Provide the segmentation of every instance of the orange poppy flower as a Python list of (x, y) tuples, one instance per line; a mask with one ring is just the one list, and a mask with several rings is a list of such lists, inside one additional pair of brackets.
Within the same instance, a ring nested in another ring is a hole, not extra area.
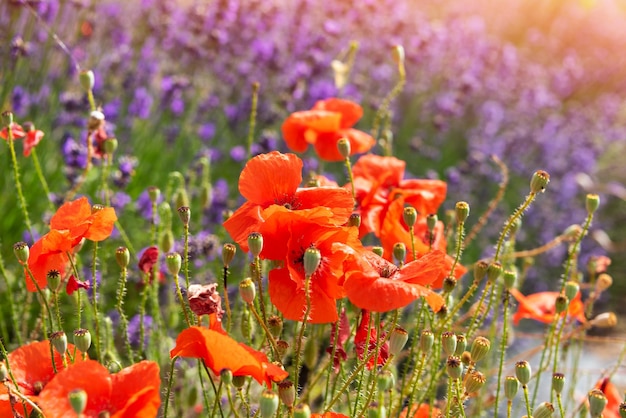
[(445, 278), (450, 271), (445, 262), (445, 254), (439, 251), (433, 251), (414, 261), (407, 263), (401, 269), (370, 251), (365, 250), (361, 255), (364, 261), (361, 269), (355, 269), (346, 273), (346, 279), (343, 284), (347, 297), (353, 304), (363, 309), (379, 312), (385, 312), (404, 307), (420, 297), (424, 297), (434, 312), (438, 312), (444, 304), (444, 299), (438, 294), (426, 287)]
[[(92, 213), (92, 208), (85, 196), (74, 201), (63, 204), (52, 217), (50, 223), (51, 231), (35, 243), (30, 249), (28, 265), (36, 281), (41, 288), (45, 287), (47, 283), (47, 273), (51, 270), (58, 270), (63, 277), (69, 260), (67, 254), (84, 239), (95, 241), (101, 241), (107, 238), (112, 232), (114, 224), (117, 219), (113, 208), (104, 208)], [(37, 290), (27, 272), (26, 272), (26, 289), (32, 292)]]
[[(39, 342), (33, 342), (20, 347), (8, 354), (8, 362), (21, 394), (27, 396), (34, 402), (38, 402), (38, 396), (42, 390), (55, 376), (55, 374), (51, 359), (50, 342), (47, 340)], [(0, 417), (8, 417), (13, 416), (10, 399), (7, 389), (4, 385), (0, 385)], [(82, 353), (78, 351), (74, 355), (75, 348), (72, 344), (68, 344), (68, 352), (73, 354), (75, 362), (82, 362)], [(59, 353), (55, 349), (54, 354), (55, 364), (58, 371), (63, 369), (63, 362)], [(23, 413), (23, 408), (19, 400), (15, 406), (17, 412)], [(11, 380), (9, 385), (13, 391), (16, 389)], [(31, 408), (26, 406), (29, 412)]]
[(207, 367), (217, 375), (224, 369), (230, 370), (234, 376), (251, 376), (260, 384), (265, 383), (269, 389), (272, 383), (284, 380), (289, 375), (286, 371), (268, 361), (267, 357), (262, 353), (234, 340), (222, 331), (197, 326), (193, 326), (182, 331), (176, 339), (176, 345), (170, 352), (171, 359), (176, 356), (198, 358), (202, 359)]
[(404, 408), (400, 414), (400, 418), (424, 418), (439, 417), (441, 413), (439, 409), (428, 404), (421, 404), (419, 405), (413, 405), (409, 414), (408, 408)]
[[(26, 134), (23, 128), (18, 124), (14, 122), (11, 125), (13, 139), (18, 139), (24, 137)], [(8, 140), (9, 136), (8, 135), (8, 129), (9, 128), (5, 127), (0, 131), (0, 138), (5, 139), (3, 140)]]
[(601, 390), (607, 398), (607, 404), (603, 412), (603, 418), (620, 418), (619, 406), (624, 400), (624, 394), (612, 383), (608, 377), (606, 377), (601, 379), (596, 383), (595, 388)]
[[(548, 324), (552, 322), (556, 313), (555, 303), (559, 293), (557, 292), (541, 292), (525, 296), (518, 290), (514, 288), (510, 290), (511, 295), (516, 299), (519, 304), (518, 310), (513, 317), (514, 324), (517, 325), (521, 319), (533, 319), (540, 322)], [(569, 302), (568, 315), (582, 322), (587, 322), (584, 311), (584, 306), (582, 301), (580, 292), (578, 292), (575, 298)]]
[(292, 113), (285, 121), (282, 126), (282, 131), (285, 141), (290, 149), (297, 152), (304, 152), (312, 144), (320, 158), (327, 161), (343, 161), (344, 157), (339, 152), (337, 148), (337, 141), (342, 138), (347, 138), (351, 146), (351, 154), (357, 154), (369, 151), (375, 144), (374, 138), (367, 133), (351, 128), (362, 117), (363, 111), (360, 105), (345, 99), (331, 98), (317, 102), (311, 110)]
[(350, 418), (348, 417), (350, 416), (335, 412), (327, 412), (323, 413), (315, 413), (311, 414), (311, 418)]
[(44, 389), (39, 396), (39, 404), (45, 414), (51, 417), (63, 417), (76, 415), (69, 401), (69, 395), (73, 390), (80, 389), (84, 390), (87, 395), (86, 408), (80, 417), (92, 417), (96, 418), (107, 412), (111, 418), (152, 418), (157, 415), (160, 404), (160, 380), (158, 363), (150, 361), (142, 361), (126, 368), (112, 375), (103, 365), (92, 359), (59, 372), (55, 377)]
[(346, 223), (353, 210), (353, 202), (351, 194), (347, 189), (335, 187), (298, 188), (302, 180), (302, 162), (295, 154), (284, 154), (275, 151), (257, 156), (248, 161), (239, 178), (239, 192), (248, 200), (233, 215), (224, 222), (224, 226), (234, 240), (247, 252), (247, 239), (250, 233), (259, 231), (261, 224), (280, 207), (291, 211), (303, 213), (310, 219), (325, 224), (341, 225)]

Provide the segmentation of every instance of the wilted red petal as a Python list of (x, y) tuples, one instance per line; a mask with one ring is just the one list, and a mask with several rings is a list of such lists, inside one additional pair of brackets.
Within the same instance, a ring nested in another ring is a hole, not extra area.
[(66, 293), (71, 296), (76, 290), (81, 289), (81, 288), (86, 290), (90, 288), (90, 283), (86, 281), (80, 281), (76, 279), (74, 275), (70, 275), (66, 287)]
[[(24, 137), (26, 133), (25, 132), (23, 128), (18, 124), (14, 122), (11, 124), (13, 139), (18, 139)], [(9, 128), (5, 127), (0, 131), (0, 137), (3, 139), (8, 140), (8, 129)]]
[(44, 132), (40, 130), (32, 130), (27, 133), (23, 145), (23, 155), (27, 158), (31, 153), (32, 149), (41, 141), (44, 136)]
[(152, 274), (152, 270), (154, 266), (158, 260), (159, 252), (158, 247), (152, 246), (147, 248), (142, 254), (138, 263), (139, 270), (143, 272)]

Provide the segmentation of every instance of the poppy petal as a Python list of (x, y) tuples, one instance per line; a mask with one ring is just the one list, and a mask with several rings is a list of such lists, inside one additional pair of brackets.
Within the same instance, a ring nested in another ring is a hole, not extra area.
[(114, 225), (117, 220), (114, 208), (110, 207), (106, 207), (94, 213), (91, 217), (91, 225), (84, 235), (84, 238), (94, 241), (101, 241), (107, 238), (111, 235)]
[(78, 225), (82, 224), (85, 220), (91, 216), (91, 205), (86, 197), (83, 197), (63, 204), (52, 217), (50, 221), (50, 229), (67, 230), (74, 228)]
[(341, 114), (341, 122), (340, 129), (345, 129), (350, 128), (356, 124), (360, 120), (363, 115), (363, 110), (360, 105), (352, 101), (338, 98), (328, 98), (330, 99), (321, 100), (315, 103), (312, 110), (322, 110), (334, 112)]
[(157, 363), (150, 361), (142, 361), (120, 371), (112, 376), (112, 385), (113, 389), (111, 396), (110, 403), (113, 409), (117, 411), (112, 417), (137, 417), (150, 418), (156, 416), (160, 405), (160, 384), (159, 367)]
[(302, 180), (302, 173), (303, 162), (294, 154), (283, 154), (276, 151), (265, 154), (261, 154), (251, 159), (243, 169), (239, 179), (239, 192), (249, 201), (260, 205), (267, 206), (274, 203), (279, 204), (290, 203), (282, 200), (288, 200), (292, 197)]

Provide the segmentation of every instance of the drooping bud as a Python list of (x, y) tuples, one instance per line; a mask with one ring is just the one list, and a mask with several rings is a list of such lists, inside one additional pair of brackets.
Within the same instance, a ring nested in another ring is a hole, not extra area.
[(200, 204), (203, 209), (206, 209), (212, 206), (213, 200), (213, 188), (210, 182), (203, 182), (200, 186)]
[(533, 418), (550, 418), (552, 417), (555, 410), (554, 405), (549, 402), (543, 402), (533, 409)]
[(427, 354), (431, 349), (434, 343), (434, 335), (432, 331), (428, 330), (423, 330), (420, 336), (420, 348), (423, 354)]
[(247, 303), (251, 303), (254, 301), (256, 294), (256, 288), (254, 283), (251, 278), (248, 277), (241, 281), (239, 285), (239, 291), (243, 301)]
[(251, 254), (255, 257), (259, 256), (263, 248), (263, 236), (258, 232), (252, 232), (247, 239), (248, 246)]
[(604, 410), (608, 402), (606, 395), (599, 389), (592, 389), (588, 394), (589, 408), (589, 412), (592, 418), (596, 418), (601, 417)]
[(19, 263), (23, 265), (27, 263), (29, 258), (29, 249), (28, 245), (24, 242), (16, 242), (13, 247), (14, 253)]
[(616, 314), (612, 312), (606, 312), (598, 315), (594, 318), (589, 321), (589, 324), (595, 327), (602, 328), (611, 328), (616, 326), (618, 321)]
[(292, 381), (288, 380), (284, 380), (278, 384), (278, 394), (282, 403), (286, 405), (289, 409), (292, 407), (295, 401), (296, 394), (295, 387)]
[(482, 373), (476, 370), (472, 370), (469, 374), (464, 380), (465, 392), (471, 395), (478, 392), (483, 387), (487, 380), (486, 376)]
[(508, 376), (505, 378), (504, 385), (504, 389), (505, 397), (509, 400), (510, 400), (514, 399), (519, 389), (520, 383), (518, 379), (514, 376)]
[(389, 352), (395, 356), (399, 355), (408, 341), (408, 332), (404, 329), (398, 326), (391, 331), (391, 335), (389, 341)]
[(405, 207), (403, 210), (403, 219), (406, 225), (410, 228), (411, 228), (415, 225), (417, 218), (417, 212), (415, 208), (410, 206), (409, 207)]
[(117, 262), (120, 267), (120, 268), (124, 269), (129, 265), (130, 259), (130, 253), (128, 249), (128, 248), (121, 246), (116, 249), (115, 256)]
[(321, 262), (321, 255), (320, 250), (312, 246), (305, 250), (304, 255), (304, 260), (303, 260), (305, 276), (310, 278), (315, 272), (318, 268)]
[(483, 359), (487, 355), (490, 350), (490, 341), (484, 337), (480, 336), (475, 338), (472, 344), (470, 352), (471, 352), (471, 357), (473, 362), (476, 363)]
[(397, 263), (403, 263), (406, 258), (406, 245), (401, 242), (397, 242), (393, 247), (393, 256)]
[(456, 350), (457, 342), (457, 337), (455, 333), (451, 331), (446, 331), (441, 334), (442, 347), (446, 355), (450, 356), (454, 354)]
[(337, 141), (337, 148), (339, 152), (340, 155), (345, 159), (349, 158), (351, 154), (351, 145), (348, 139), (346, 138), (342, 138)]
[(470, 207), (468, 203), (464, 201), (461, 201), (456, 203), (455, 207), (455, 211), (456, 219), (458, 224), (464, 224), (467, 219), (469, 215), (470, 211)]
[(446, 370), (451, 379), (455, 380), (460, 378), (462, 374), (463, 370), (463, 365), (459, 357), (455, 356), (449, 356), (446, 363)]
[(177, 210), (178, 213), (180, 218), (184, 225), (189, 225), (191, 213), (190, 208), (187, 206), (179, 206)]
[(586, 208), (587, 212), (591, 215), (592, 214), (596, 211), (599, 206), (600, 202), (600, 197), (596, 194), (587, 194), (586, 197)]
[(91, 346), (92, 341), (90, 332), (88, 329), (80, 328), (73, 331), (73, 338), (74, 344), (78, 350), (84, 353), (88, 351)]
[(64, 331), (58, 331), (50, 334), (49, 339), (51, 343), (57, 352), (62, 355), (66, 353), (68, 345), (67, 337)]
[(542, 170), (537, 170), (533, 175), (531, 179), (530, 186), (531, 193), (543, 193), (548, 184), (550, 180), (550, 176), (547, 172)]
[(230, 264), (233, 260), (235, 256), (236, 252), (236, 246), (231, 243), (227, 243), (223, 245), (222, 253), (222, 257), (223, 265), (228, 268)]
[(171, 252), (166, 255), (166, 265), (169, 272), (174, 276), (178, 275), (180, 271), (182, 264), (182, 258), (180, 254), (176, 252)]
[(174, 197), (173, 197), (175, 205), (176, 208), (187, 207), (189, 207), (190, 203), (189, 198), (187, 191), (184, 187), (179, 187), (174, 193)]
[(515, 368), (515, 372), (516, 376), (520, 383), (524, 386), (528, 384), (530, 380), (531, 376), (531, 368), (529, 362), (524, 360), (525, 361), (520, 361), (516, 363)]
[(171, 229), (166, 229), (161, 232), (160, 241), (160, 247), (163, 252), (168, 253), (173, 249), (174, 245), (174, 237), (173, 233)]
[(84, 411), (86, 407), (87, 401), (87, 392), (82, 389), (74, 389), (69, 392), (68, 397), (70, 405), (79, 418)]
[(564, 387), (565, 380), (564, 379), (564, 374), (558, 372), (553, 374), (552, 381), (552, 390), (557, 394), (561, 394), (562, 391)]
[(266, 418), (271, 418), (276, 412), (278, 408), (279, 403), (279, 399), (278, 395), (274, 392), (270, 390), (263, 391), (263, 393), (259, 402), (260, 408), (260, 413), (261, 417)]
[(95, 76), (92, 70), (84, 70), (79, 73), (79, 81), (81, 86), (85, 91), (86, 92), (93, 90), (95, 83)]

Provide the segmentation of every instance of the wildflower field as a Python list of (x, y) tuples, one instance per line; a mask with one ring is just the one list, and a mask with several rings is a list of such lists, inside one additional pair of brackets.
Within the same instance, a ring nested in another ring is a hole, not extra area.
[(1, 0), (0, 5), (0, 156), (5, 173), (0, 180), (0, 417), (585, 417), (626, 418), (626, 337), (623, 332), (626, 213), (626, 57), (626, 7), (614, 0), (477, 1), (375, 0), (351, 1), (284, 0)]

